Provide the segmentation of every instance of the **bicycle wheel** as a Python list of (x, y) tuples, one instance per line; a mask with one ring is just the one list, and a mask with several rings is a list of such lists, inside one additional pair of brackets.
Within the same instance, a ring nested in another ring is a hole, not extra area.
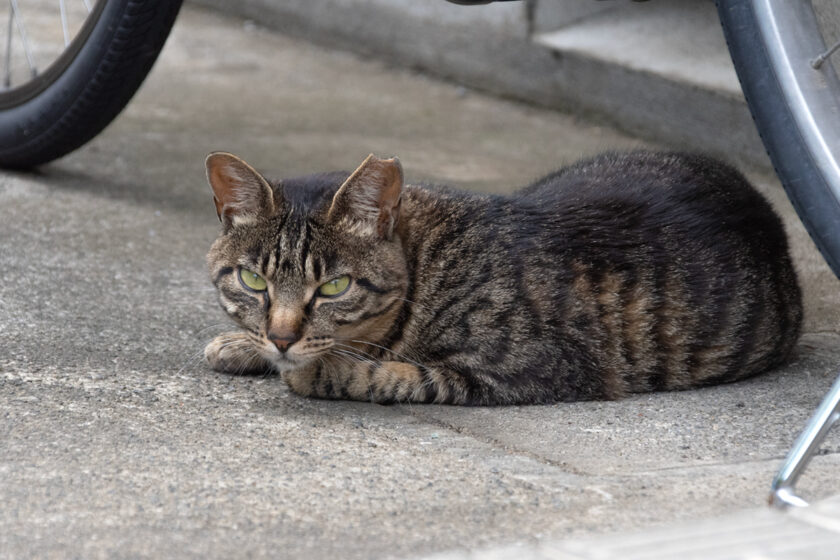
[(835, 274), (840, 277), (840, 83), (831, 60), (815, 69), (811, 62), (828, 49), (812, 1), (799, 0), (718, 0), (717, 7), (731, 55), (750, 110), (775, 169), (789, 197), (815, 243)]
[[(181, 0), (96, 0), (80, 0), (89, 10), (74, 38), (69, 39), (67, 5), (61, 0), (53, 29), (61, 25), (65, 42), (58, 56), (52, 60), (43, 72), (39, 72), (34, 61), (37, 49), (24, 24), (26, 16), (16, 0), (9, 0), (9, 16), (5, 46), (4, 88), (0, 90), (0, 166), (14, 168), (32, 167), (51, 161), (76, 149), (95, 136), (117, 116), (140, 86), (162, 48), (181, 5)], [(19, 83), (11, 83), (12, 48), (18, 40), (29, 69), (28, 75)], [(25, 7), (32, 12), (38, 4), (29, 2)]]

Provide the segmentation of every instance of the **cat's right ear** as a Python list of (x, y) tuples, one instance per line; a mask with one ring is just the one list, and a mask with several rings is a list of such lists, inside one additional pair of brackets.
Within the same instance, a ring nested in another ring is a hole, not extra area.
[(217, 215), (226, 228), (239, 223), (246, 223), (261, 215), (272, 215), (275, 210), (273, 190), (265, 178), (244, 161), (233, 154), (222, 152), (212, 152), (205, 160), (208, 181), (213, 190)]

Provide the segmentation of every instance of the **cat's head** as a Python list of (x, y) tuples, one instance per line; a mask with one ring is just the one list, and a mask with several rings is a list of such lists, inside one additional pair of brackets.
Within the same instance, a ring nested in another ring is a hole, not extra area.
[(248, 164), (232, 154), (216, 152), (206, 159), (208, 178), (223, 231), (208, 253), (208, 265), (223, 308), (250, 335), (257, 351), (280, 371), (296, 368), (328, 354), (341, 355), (342, 348), (361, 346), (359, 341), (377, 343), (386, 335), (399, 313), (407, 291), (408, 275), (398, 228), (403, 173), (398, 159), (381, 160), (370, 155), (353, 174), (332, 173), (281, 181), (273, 186)]

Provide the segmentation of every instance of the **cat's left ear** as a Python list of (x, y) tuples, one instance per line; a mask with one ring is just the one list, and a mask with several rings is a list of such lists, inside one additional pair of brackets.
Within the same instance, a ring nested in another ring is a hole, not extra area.
[(402, 166), (397, 158), (387, 159), (378, 159), (371, 153), (343, 184), (334, 196), (327, 216), (330, 221), (346, 219), (370, 230), (382, 239), (391, 239), (399, 218), (403, 175)]
[(275, 210), (273, 190), (264, 177), (243, 160), (232, 154), (224, 152), (212, 152), (206, 159), (207, 178), (214, 193), (214, 200), (218, 216), (226, 228), (238, 221), (245, 221), (258, 215), (272, 215)]

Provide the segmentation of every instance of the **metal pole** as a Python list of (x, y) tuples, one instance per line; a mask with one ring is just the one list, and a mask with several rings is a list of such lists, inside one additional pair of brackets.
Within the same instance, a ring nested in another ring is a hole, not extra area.
[(770, 504), (775, 507), (784, 508), (791, 506), (796, 507), (804, 507), (809, 504), (795, 493), (794, 486), (806, 467), (809, 461), (822, 442), (832, 426), (840, 417), (840, 377), (839, 375), (789, 452), (782, 466), (776, 476), (771, 487)]

